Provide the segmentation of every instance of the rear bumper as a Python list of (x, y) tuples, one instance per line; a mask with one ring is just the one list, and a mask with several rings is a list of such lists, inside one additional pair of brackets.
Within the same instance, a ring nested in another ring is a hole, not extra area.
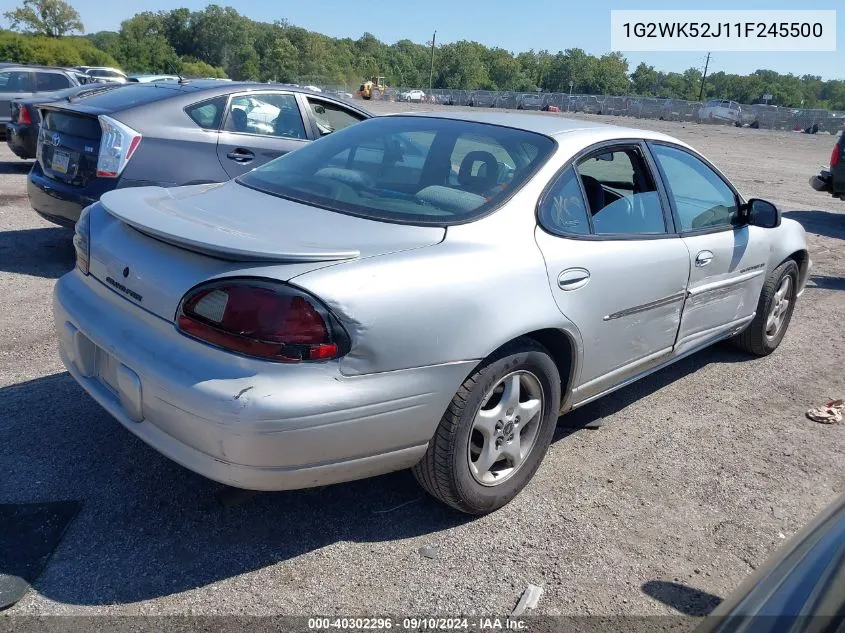
[(27, 191), (32, 208), (44, 218), (59, 225), (73, 227), (78, 219), (82, 210), (99, 199), (100, 191), (91, 191), (87, 188), (73, 186), (46, 177), (41, 169), (40, 164), (36, 162), (29, 174), (27, 181)]
[[(422, 457), (442, 415), (472, 363), (457, 363), (354, 377), (343, 376), (337, 362), (285, 365), (238, 357), (180, 335), (169, 322), (144, 311), (95, 280), (74, 271), (60, 278), (54, 289), (54, 316), (59, 335), (61, 359), (70, 373), (91, 396), (131, 432), (168, 458), (207, 478), (235, 487), (259, 490), (296, 489), (358, 479), (410, 467)], [(113, 362), (101, 363), (105, 354)], [(101, 369), (111, 364), (112, 372)]]
[(6, 127), (6, 142), (10, 149), (19, 157), (23, 159), (33, 159), (36, 155), (36, 142), (38, 134), (37, 128), (34, 129), (33, 126), (23, 126), (15, 124), (8, 124)]

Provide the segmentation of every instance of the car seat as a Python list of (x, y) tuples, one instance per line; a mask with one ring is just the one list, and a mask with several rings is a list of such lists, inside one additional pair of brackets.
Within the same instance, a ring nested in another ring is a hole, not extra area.
[[(493, 189), (498, 183), (498, 162), (492, 153), (484, 151), (470, 151), (464, 158), (461, 163), (458, 175), (458, 182), (465, 189), (479, 194)], [(482, 162), (473, 175), (473, 169), (478, 162)]]
[(245, 111), (239, 108), (232, 109), (232, 116), (234, 131), (239, 132), (246, 132), (248, 129), (248, 117)]

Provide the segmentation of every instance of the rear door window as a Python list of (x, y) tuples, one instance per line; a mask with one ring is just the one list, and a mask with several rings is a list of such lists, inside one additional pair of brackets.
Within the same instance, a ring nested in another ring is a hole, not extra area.
[(69, 78), (64, 75), (57, 73), (50, 73), (36, 72), (35, 75), (36, 81), (35, 92), (43, 92), (61, 90), (70, 87), (71, 85)]
[(661, 202), (654, 180), (638, 147), (630, 146), (614, 148), (592, 155), (578, 163), (577, 170), (582, 182), (591, 214), (595, 234), (659, 234), (667, 231)]
[(230, 132), (285, 138), (308, 139), (295, 96), (291, 94), (269, 93), (255, 93), (247, 95), (240, 95), (232, 98), (224, 129)]
[(31, 79), (31, 73), (24, 71), (7, 71), (5, 72), (0, 72), (0, 93), (11, 93), (32, 92)]

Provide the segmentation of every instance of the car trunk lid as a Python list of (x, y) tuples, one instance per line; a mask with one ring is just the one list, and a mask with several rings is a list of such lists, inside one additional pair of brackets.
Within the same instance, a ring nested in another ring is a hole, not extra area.
[(37, 159), (46, 177), (58, 181), (75, 186), (85, 187), (91, 179), (96, 178), (97, 164), (101, 134), (101, 128), (97, 115), (81, 112), (60, 110), (41, 106), (41, 132), (38, 140)]
[(100, 201), (106, 213), (92, 213), (90, 273), (124, 298), (168, 320), (172, 320), (182, 296), (195, 285), (222, 276), (256, 276), (285, 280), (326, 265), (432, 245), (441, 242), (446, 232), (444, 228), (400, 225), (354, 217), (293, 202), (262, 193), (232, 182), (174, 188), (147, 187), (116, 190), (105, 194)]

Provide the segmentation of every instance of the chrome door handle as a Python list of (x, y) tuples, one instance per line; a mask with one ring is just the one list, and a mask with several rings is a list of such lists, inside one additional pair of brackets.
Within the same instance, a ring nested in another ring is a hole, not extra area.
[(561, 272), (558, 277), (558, 286), (563, 290), (568, 291), (575, 290), (584, 286), (590, 281), (590, 275), (589, 271), (583, 268), (570, 268)]
[(708, 265), (712, 260), (714, 256), (712, 252), (708, 251), (700, 251), (695, 260), (695, 267), (703, 267)]

